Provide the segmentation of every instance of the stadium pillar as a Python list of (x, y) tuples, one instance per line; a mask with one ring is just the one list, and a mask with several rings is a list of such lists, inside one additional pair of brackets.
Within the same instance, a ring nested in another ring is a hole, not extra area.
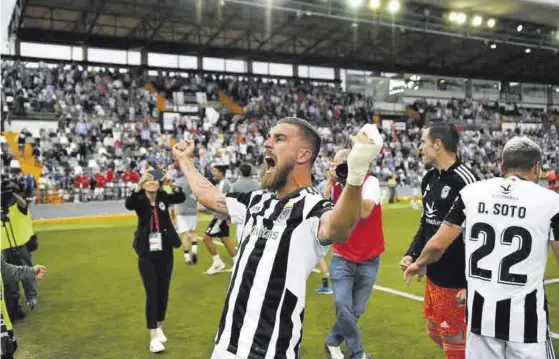
[[(548, 85), (546, 90), (547, 94), (547, 104), (548, 106), (552, 106), (554, 105), (553, 96), (554, 89), (552, 85)], [(555, 104), (558, 105), (559, 105), (559, 104)]]
[(143, 48), (141, 51), (141, 59), (140, 64), (143, 65), (148, 65), (148, 52), (146, 48)]
[(473, 95), (473, 80), (471, 79), (467, 79), (465, 85), (465, 97), (469, 99), (471, 99)]
[(334, 80), (339, 81), (341, 80), (340, 70), (341, 69), (337, 67), (335, 68), (334, 69)]
[(203, 69), (203, 56), (197, 56), (197, 68), (199, 72), (200, 70), (200, 73)]
[(253, 73), (253, 61), (249, 59), (250, 60), (246, 60), (246, 64), (247, 68), (246, 67), (247, 73), (247, 74), (252, 75)]
[(88, 47), (87, 45), (83, 45), (82, 48), (82, 52), (83, 56), (82, 57), (83, 61), (88, 61)]
[(293, 73), (293, 77), (297, 78), (299, 77), (298, 68), (299, 67), (296, 63), (292, 65), (293, 69), (292, 71)]
[(20, 39), (16, 37), (14, 40), (14, 55), (19, 56), (21, 54), (21, 50), (20, 47), (21, 43)]

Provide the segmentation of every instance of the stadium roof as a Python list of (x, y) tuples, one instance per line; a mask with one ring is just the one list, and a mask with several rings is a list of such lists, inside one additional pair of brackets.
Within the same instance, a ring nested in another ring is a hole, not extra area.
[[(174, 53), (233, 58), (248, 58), (256, 60), (392, 72), (409, 72), (501, 80), (559, 84), (559, 35), (556, 24), (559, 18), (559, 7), (548, 7), (519, 0), (493, 0), (490, 7), (482, 0), (425, 0), (402, 3), (400, 11), (394, 16), (385, 11), (371, 11), (365, 3), (358, 9), (349, 8), (348, 0), (55, 0), (22, 0), (22, 19), (16, 25), (18, 37), (23, 41), (82, 44), (99, 47), (129, 49), (145, 48), (152, 52)], [(449, 9), (443, 8), (444, 4), (452, 4), (455, 11), (463, 11), (469, 18), (463, 25), (451, 23), (448, 18)], [(540, 24), (523, 22), (523, 32), (516, 31), (519, 16), (529, 20), (538, 18)], [(484, 18), (481, 26), (473, 27), (470, 22), (475, 14)], [(485, 25), (490, 16), (495, 16), (496, 24), (492, 29)]]

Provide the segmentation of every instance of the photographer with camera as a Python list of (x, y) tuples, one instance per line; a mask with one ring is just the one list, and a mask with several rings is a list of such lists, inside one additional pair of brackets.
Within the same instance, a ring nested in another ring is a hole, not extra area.
[(47, 271), (45, 266), (39, 265), (35, 265), (34, 267), (24, 266), (17, 266), (6, 263), (2, 256), (1, 261), (0, 290), (1, 310), (0, 314), (1, 344), (1, 353), (2, 359), (13, 359), (13, 356), (17, 349), (17, 342), (13, 331), (13, 327), (7, 309), (5, 301), (5, 285), (16, 284), (20, 281), (31, 280), (41, 280)]
[[(2, 235), (5, 240), (2, 241), (2, 249), (4, 258), (8, 264), (19, 265), (33, 266), (31, 252), (35, 251), (38, 247), (37, 237), (34, 233), (31, 216), (27, 201), (18, 193), (23, 193), (21, 186), (8, 178), (4, 177), (1, 183), (1, 197), (2, 209), (1, 207)], [(19, 283), (17, 282), (6, 286), (6, 301), (8, 312), (13, 320), (23, 318), (25, 314), (20, 304)], [(32, 310), (36, 309), (38, 293), (37, 283), (33, 277), (26, 277), (22, 282), (23, 287), (27, 302)]]
[[(361, 335), (357, 324), (359, 317), (363, 314), (366, 304), (370, 297), (378, 272), (380, 261), (380, 257), (384, 250), (384, 241), (382, 225), (381, 202), (381, 192), (378, 179), (368, 174), (365, 178), (362, 189), (361, 219), (354, 228), (347, 241), (333, 244), (330, 268), (331, 281), (335, 298), (336, 322), (326, 340), (326, 347), (329, 354), (332, 359), (344, 358), (340, 348), (341, 343), (345, 341), (350, 354), (350, 358), (359, 358), (364, 357), (364, 349), (361, 342)], [(329, 172), (329, 180), (323, 191), (323, 195), (333, 201), (337, 202), (346, 184), (348, 176), (348, 169), (347, 160), (350, 150), (340, 150), (336, 154), (331, 168)]]
[[(172, 223), (169, 211), (170, 205), (183, 203), (187, 199), (181, 188), (174, 183), (171, 178), (162, 171), (153, 169), (145, 172), (132, 193), (125, 201), (126, 209), (135, 211), (138, 217), (138, 223), (134, 238), (133, 246), (138, 256), (139, 269), (146, 293), (146, 306), (145, 310), (147, 326), (151, 336), (149, 350), (154, 353), (165, 351), (164, 343), (168, 340), (162, 330), (161, 325), (165, 318), (168, 300), (170, 282), (173, 266), (173, 248), (181, 247), (181, 241)], [(168, 184), (173, 188), (171, 193), (165, 192), (162, 188), (164, 184)]]

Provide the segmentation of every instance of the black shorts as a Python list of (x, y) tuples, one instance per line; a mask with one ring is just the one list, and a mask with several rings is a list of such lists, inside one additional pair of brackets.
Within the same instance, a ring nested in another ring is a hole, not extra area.
[(205, 232), (208, 236), (212, 237), (225, 238), (229, 237), (229, 226), (227, 222), (227, 220), (218, 219), (214, 218), (209, 224), (208, 227)]

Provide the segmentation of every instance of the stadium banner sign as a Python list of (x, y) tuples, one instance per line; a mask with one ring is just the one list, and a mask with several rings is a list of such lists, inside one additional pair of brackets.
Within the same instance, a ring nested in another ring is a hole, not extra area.
[(161, 115), (161, 126), (163, 131), (173, 131), (176, 125), (175, 125), (178, 121), (182, 115), (178, 112), (162, 112)]
[(475, 100), (479, 100), (498, 101), (500, 96), (500, 92), (501, 86), (500, 82), (496, 81), (486, 80), (472, 79), (472, 98)]
[(509, 131), (507, 130), (513, 131), (517, 128), (518, 128), (523, 131), (530, 130), (536, 130), (541, 128), (543, 124), (539, 123), (527, 123), (521, 122), (517, 123), (513, 122), (502, 122), (501, 127), (502, 131)]
[(173, 94), (173, 106), (179, 106), (187, 104), (194, 105), (200, 105), (205, 106), (207, 103), (207, 94), (203, 92), (197, 92), (185, 91), (187, 92), (179, 91), (175, 91)]
[(407, 127), (405, 122), (401, 121), (387, 120), (382, 120), (381, 124), (381, 128), (382, 128), (384, 132), (397, 131), (405, 131)]
[(375, 101), (373, 105), (373, 109), (374, 111), (382, 114), (383, 113), (393, 113), (404, 114), (406, 110), (406, 108), (405, 104), (401, 103), (397, 103), (383, 102)]
[(522, 101), (523, 103), (546, 104), (548, 103), (547, 89), (547, 85), (537, 84), (533, 84), (525, 83), (521, 85)]
[(174, 106), (173, 107), (173, 111), (178, 112), (189, 115), (197, 116), (200, 112), (200, 110), (199, 106), (191, 104), (186, 105)]
[(406, 84), (405, 97), (443, 98), (447, 99), (454, 98), (462, 99), (466, 97), (466, 83), (467, 79), (452, 77), (442, 77), (427, 75), (406, 74), (405, 79)]

